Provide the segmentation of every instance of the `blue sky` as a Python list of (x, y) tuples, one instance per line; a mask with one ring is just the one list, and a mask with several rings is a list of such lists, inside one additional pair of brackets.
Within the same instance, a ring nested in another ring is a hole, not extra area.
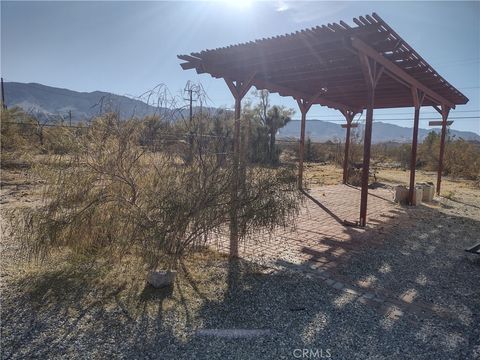
[[(121, 1), (99, 2), (45, 2), (1, 1), (1, 73), (6, 81), (33, 82), (80, 91), (102, 90), (120, 94), (138, 95), (160, 83), (166, 84), (172, 92), (179, 92), (188, 80), (200, 81), (208, 92), (212, 106), (232, 107), (233, 100), (224, 82), (205, 75), (197, 75), (194, 70), (182, 71), (176, 55), (243, 42), (341, 20), (351, 24), (353, 17), (376, 12), (430, 63), (438, 72), (467, 96), (471, 102), (452, 111), (451, 117), (458, 117), (452, 128), (480, 132), (480, 2), (348, 2), (228, 1), (210, 2), (131, 2)], [(375, 111), (377, 119), (410, 119), (413, 109), (405, 108)], [(309, 111), (309, 117), (325, 120), (342, 119), (338, 112), (315, 106)], [(274, 96), (273, 102), (298, 109), (293, 99)], [(421, 111), (424, 119), (438, 117), (433, 109), (427, 108)], [(409, 120), (390, 121), (403, 126), (412, 126)], [(422, 120), (421, 127), (428, 127), (428, 120)]]

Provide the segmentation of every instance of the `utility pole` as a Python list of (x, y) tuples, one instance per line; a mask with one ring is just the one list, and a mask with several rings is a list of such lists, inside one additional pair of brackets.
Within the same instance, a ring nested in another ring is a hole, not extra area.
[(191, 87), (190, 83), (187, 83), (187, 85), (184, 91), (188, 92), (189, 96), (186, 100), (190, 101), (189, 102), (189, 121), (190, 133), (188, 137), (189, 147), (189, 154), (187, 162), (190, 163), (193, 159), (193, 149), (194, 145), (193, 124), (193, 90), (195, 90)]
[(3, 76), (1, 79), (1, 87), (2, 103), (2, 107), (5, 111), (7, 108), (7, 107), (5, 103), (5, 94), (4, 87)]
[(72, 113), (70, 109), (69, 111), (69, 122), (70, 128), (72, 125)]
[(189, 92), (189, 120), (191, 124), (193, 117), (193, 90), (191, 89), (186, 90)]

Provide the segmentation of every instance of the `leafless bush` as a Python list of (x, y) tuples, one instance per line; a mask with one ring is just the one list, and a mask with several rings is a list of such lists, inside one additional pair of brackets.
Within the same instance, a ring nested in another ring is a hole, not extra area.
[[(52, 156), (48, 165), (37, 165), (36, 172), (46, 183), (44, 194), (44, 206), (26, 211), (17, 226), (17, 235), (23, 239), (26, 248), (33, 256), (42, 259), (53, 249), (66, 248), (79, 253), (98, 252), (112, 259), (128, 254), (139, 256), (152, 269), (162, 262), (173, 266), (182, 255), (197, 245), (204, 243), (209, 235), (226, 228), (228, 221), (232, 175), (231, 167), (221, 163), (212, 149), (216, 149), (217, 144), (204, 145), (202, 137), (196, 137), (193, 158), (187, 165), (178, 155), (167, 151), (152, 152), (140, 144), (144, 128), (140, 121), (119, 121), (117, 116), (111, 114), (96, 120), (84, 135), (78, 137), (74, 152), (66, 156)], [(295, 177), (292, 169), (279, 170), (255, 168), (248, 171), (246, 191), (242, 194), (239, 210), (242, 236), (259, 228), (271, 229), (278, 225), (286, 225), (298, 211), (299, 196), (295, 189)]]

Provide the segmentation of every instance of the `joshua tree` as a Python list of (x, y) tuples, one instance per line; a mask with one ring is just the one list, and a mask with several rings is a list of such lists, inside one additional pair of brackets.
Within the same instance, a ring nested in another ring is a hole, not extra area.
[(269, 135), (268, 154), (268, 158), (271, 163), (277, 163), (278, 158), (275, 146), (276, 137), (276, 133), (290, 121), (293, 113), (293, 109), (289, 109), (282, 106), (270, 106), (269, 94), (267, 90), (256, 91), (255, 95), (259, 98), (259, 103), (254, 109), (260, 120), (260, 123), (266, 128)]

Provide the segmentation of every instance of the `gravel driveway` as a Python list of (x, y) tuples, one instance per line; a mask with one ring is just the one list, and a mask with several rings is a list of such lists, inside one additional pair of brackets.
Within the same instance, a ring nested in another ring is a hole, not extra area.
[[(480, 359), (480, 258), (462, 251), (466, 246), (479, 239), (480, 225), (480, 196), (473, 195), (458, 196), (455, 200), (442, 199), (436, 206), (406, 210), (403, 221), (384, 233), (376, 232), (371, 247), (367, 246), (331, 271), (331, 277), (326, 279), (319, 273), (301, 266), (286, 266), (274, 269), (241, 260), (232, 264), (223, 256), (207, 253), (186, 261), (185, 268), (180, 271), (175, 287), (170, 290), (155, 290), (144, 286), (143, 280), (128, 272), (112, 276), (110, 267), (103, 264), (73, 263), (31, 268), (19, 266), (15, 254), (18, 246), (9, 242), (7, 235), (2, 237), (1, 328), (1, 359), (37, 358), (42, 359), (275, 359)], [(338, 281), (399, 302), (379, 302), (349, 291), (349, 286), (336, 286)]]

